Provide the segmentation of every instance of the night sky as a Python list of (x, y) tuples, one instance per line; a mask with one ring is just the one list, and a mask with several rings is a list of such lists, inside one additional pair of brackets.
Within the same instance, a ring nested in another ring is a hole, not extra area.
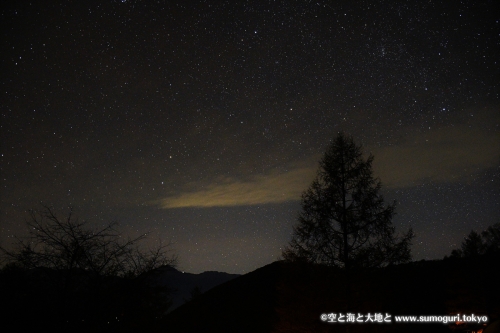
[(352, 135), (366, 153), (374, 153), (374, 174), (382, 180), (384, 199), (398, 202), (394, 224), (401, 233), (412, 226), (417, 236), (412, 247), (414, 259), (440, 259), (459, 245), (472, 228), (479, 232), (500, 219), (500, 105), (499, 94), (500, 28), (497, 1), (306, 1), (121, 1), (3, 1), (1, 7), (1, 135), (0, 246), (10, 246), (14, 235), (24, 235), (28, 209), (40, 208), (39, 202), (53, 206), (62, 218), (71, 206), (79, 218), (100, 226), (115, 219), (126, 236), (149, 233), (148, 244), (171, 241), (179, 259), (179, 269), (195, 273), (212, 270), (243, 274), (276, 260), (291, 236), (300, 206), (300, 194), (311, 184), (325, 148), (340, 130)]

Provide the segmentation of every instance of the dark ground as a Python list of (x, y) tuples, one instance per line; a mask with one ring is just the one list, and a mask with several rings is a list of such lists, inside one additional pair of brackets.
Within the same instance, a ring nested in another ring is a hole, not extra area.
[[(0, 331), (13, 332), (41, 331), (62, 332), (161, 332), (170, 333), (219, 332), (259, 333), (310, 332), (478, 332), (484, 326), (447, 324), (405, 324), (395, 322), (395, 316), (451, 315), (462, 314), (488, 317), (490, 323), (500, 319), (500, 256), (424, 261), (378, 269), (346, 271), (318, 265), (275, 262), (216, 286), (174, 310), (160, 320), (165, 303), (172, 294), (168, 287), (148, 284), (147, 276), (130, 279), (94, 277), (85, 272), (73, 273), (71, 283), (67, 279), (67, 273), (48, 269), (26, 270), (6, 268), (0, 271), (1, 322)], [(324, 314), (390, 314), (391, 323), (325, 323), (319, 318)]]
[[(400, 315), (434, 315), (438, 316), (460, 314), (487, 315), (490, 323), (500, 318), (500, 283), (499, 256), (484, 257), (472, 259), (451, 259), (435, 261), (424, 261), (374, 270), (360, 270), (347, 272), (316, 265), (303, 265), (275, 262), (212, 289), (194, 301), (178, 308), (160, 322), (155, 331), (160, 332), (401, 332), (472, 332), (484, 327), (476, 325), (436, 324), (403, 324), (394, 322), (394, 317)], [(343, 324), (322, 322), (319, 317), (323, 313), (345, 313), (366, 314), (382, 313), (391, 315), (392, 323), (382, 324), (377, 323)]]

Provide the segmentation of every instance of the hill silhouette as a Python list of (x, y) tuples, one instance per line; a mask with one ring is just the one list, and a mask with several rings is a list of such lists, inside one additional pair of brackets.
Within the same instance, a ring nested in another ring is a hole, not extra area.
[(155, 282), (171, 289), (172, 291), (170, 296), (172, 303), (169, 309), (169, 312), (182, 305), (188, 300), (190, 299), (192, 290), (197, 287), (203, 293), (211, 289), (216, 286), (226, 282), (241, 275), (239, 274), (231, 274), (223, 272), (209, 271), (197, 274), (182, 272), (170, 266), (166, 266), (156, 269), (153, 273)]
[[(434, 324), (426, 323), (412, 324), (395, 322), (395, 316), (404, 315), (422, 316), (427, 315), (439, 316), (461, 314), (487, 315), (490, 323), (500, 318), (500, 273), (498, 256), (483, 256), (476, 258), (467, 258), (417, 262), (378, 269), (345, 271), (318, 265), (275, 262), (213, 288), (196, 299), (176, 309), (159, 322), (154, 331), (183, 332), (372, 332), (462, 332), (479, 330), (485, 326), (474, 324)], [(321, 322), (320, 317), (322, 313), (389, 314), (393, 323), (364, 323), (346, 324)]]
[(165, 319), (160, 322), (155, 331), (162, 332), (166, 331), (173, 332), (270, 332), (277, 318), (275, 311), (276, 302), (277, 284), (281, 277), (283, 263), (275, 262), (213, 288), (192, 301), (172, 311)]

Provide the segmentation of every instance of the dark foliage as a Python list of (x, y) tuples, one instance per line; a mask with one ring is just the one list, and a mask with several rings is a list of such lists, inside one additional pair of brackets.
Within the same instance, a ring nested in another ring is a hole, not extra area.
[(386, 206), (380, 193), (381, 185), (380, 180), (372, 176), (373, 155), (364, 160), (362, 153), (362, 148), (356, 145), (351, 137), (340, 133), (330, 145), (321, 161), (317, 176), (309, 188), (302, 194), (302, 210), (299, 216), (298, 224), (294, 229), (293, 238), (283, 253), (284, 260), (320, 263), (343, 268), (366, 267), (381, 267), (390, 264), (409, 262), (411, 258), (410, 246), (413, 234), (411, 229), (401, 237), (396, 236), (391, 220), (395, 213), (395, 203)]
[(488, 227), (487, 230), (486, 230), (482, 232), (482, 236), (484, 243), (485, 249), (485, 253), (500, 253), (500, 223), (497, 223)]
[(488, 228), (480, 234), (472, 230), (462, 243), (460, 249), (456, 249), (451, 252), (451, 258), (466, 257), (474, 257), (482, 255), (491, 254), (500, 254), (500, 222), (488, 227)]
[(169, 297), (171, 290), (163, 285), (156, 283), (154, 277), (155, 269), (164, 265), (175, 265), (176, 260), (175, 256), (167, 256), (168, 246), (162, 245), (153, 250), (144, 251), (137, 245), (145, 236), (123, 240), (115, 228), (115, 224), (111, 224), (99, 229), (91, 228), (87, 222), (74, 219), (71, 213), (64, 219), (59, 219), (48, 206), (38, 213), (31, 212), (31, 219), (28, 223), (30, 235), (27, 239), (18, 239), (16, 250), (8, 250), (1, 248), (4, 258), (8, 262), (0, 272), (0, 285), (5, 318), (3, 325), (9, 327), (11, 331), (25, 332), (34, 329), (46, 329), (51, 332), (66, 331), (79, 332), (88, 331), (119, 332), (136, 331), (162, 317), (170, 305)]

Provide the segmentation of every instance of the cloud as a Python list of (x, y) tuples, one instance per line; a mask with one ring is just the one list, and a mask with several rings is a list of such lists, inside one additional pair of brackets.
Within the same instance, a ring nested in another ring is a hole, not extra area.
[[(374, 155), (374, 175), (382, 180), (384, 187), (395, 188), (413, 187), (425, 181), (450, 182), (464, 181), (467, 177), (474, 176), (485, 170), (500, 165), (500, 134), (497, 128), (499, 121), (496, 110), (490, 110), (471, 121), (463, 121), (453, 126), (430, 129), (425, 131), (410, 129), (397, 144), (379, 147), (367, 146), (365, 153), (371, 151)], [(293, 161), (294, 164), (285, 171), (274, 171), (244, 179), (233, 177), (224, 177), (208, 183), (195, 183), (187, 185), (179, 192), (153, 202), (162, 208), (241, 206), (288, 202), (300, 200), (301, 193), (308, 188), (314, 178), (321, 155), (314, 155), (299, 161)]]
[(382, 181), (385, 186), (396, 188), (413, 186), (424, 180), (430, 180), (440, 182), (453, 182), (461, 180), (468, 176), (475, 175), (484, 170), (498, 165), (500, 158), (500, 137), (498, 131), (492, 130), (488, 131), (480, 127), (470, 127), (466, 125), (431, 130), (424, 134), (416, 133), (403, 139), (400, 144), (372, 149), (375, 158), (374, 163), (374, 172)]
[(290, 201), (300, 200), (301, 194), (310, 184), (314, 176), (315, 168), (305, 167), (298, 167), (285, 172), (281, 172), (274, 171), (265, 175), (255, 176), (243, 181), (235, 178), (228, 177), (219, 179), (215, 182), (203, 187), (200, 185), (193, 184), (191, 191), (185, 191), (154, 202), (162, 208), (203, 207), (214, 207), (233, 206), (254, 205), (274, 203), (280, 203)]

